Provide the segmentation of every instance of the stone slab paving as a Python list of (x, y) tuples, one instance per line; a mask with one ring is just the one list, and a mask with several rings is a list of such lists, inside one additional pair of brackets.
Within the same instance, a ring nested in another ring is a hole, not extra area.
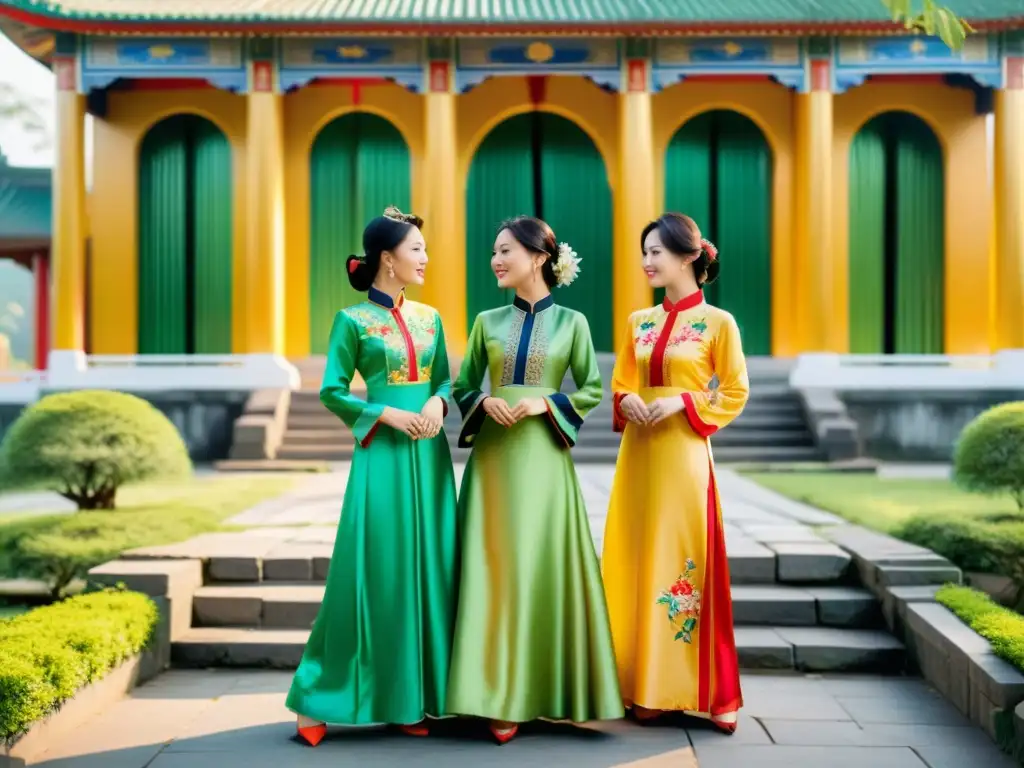
[(331, 728), (325, 741), (313, 750), (294, 740), (294, 716), (283, 706), (291, 673), (263, 671), (169, 671), (50, 746), (32, 765), (59, 768), (351, 768), (362, 766), (416, 768), (540, 767), (577, 768), (800, 768), (957, 768), (970, 765), (987, 768), (1013, 768), (1013, 763), (938, 694), (918, 680), (896, 678), (745, 675), (744, 680), (745, 705), (737, 733), (729, 738), (694, 720), (642, 726), (623, 721), (584, 725), (538, 724), (524, 728), (519, 738), (502, 748), (492, 744), (482, 724), (473, 721), (445, 722), (428, 739), (412, 739), (380, 728)]

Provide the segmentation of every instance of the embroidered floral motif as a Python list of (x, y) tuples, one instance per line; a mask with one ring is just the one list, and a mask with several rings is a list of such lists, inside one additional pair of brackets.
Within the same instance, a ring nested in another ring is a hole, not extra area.
[(524, 385), (529, 386), (540, 386), (543, 382), (544, 367), (548, 352), (549, 340), (546, 332), (545, 321), (548, 315), (545, 311), (537, 314), (531, 335), (524, 374)]
[[(388, 372), (387, 379), (389, 384), (409, 384), (409, 368), (408, 351), (405, 337), (394, 315), (390, 310), (367, 303), (345, 310), (360, 326), (362, 340), (376, 339), (383, 343)], [(406, 301), (400, 311), (414, 349), (417, 362), (417, 382), (429, 381), (431, 368), (437, 341), (436, 314), (430, 307)]]
[(511, 384), (514, 380), (515, 364), (526, 315), (522, 310), (516, 308), (505, 346), (501, 382), (502, 386)]
[(701, 593), (693, 584), (691, 578), (696, 566), (693, 560), (688, 558), (685, 564), (685, 570), (671, 586), (660, 594), (656, 600), (656, 604), (667, 606), (668, 619), (672, 627), (677, 630), (674, 639), (682, 640), (686, 643), (692, 643), (692, 635), (697, 626), (701, 609)]

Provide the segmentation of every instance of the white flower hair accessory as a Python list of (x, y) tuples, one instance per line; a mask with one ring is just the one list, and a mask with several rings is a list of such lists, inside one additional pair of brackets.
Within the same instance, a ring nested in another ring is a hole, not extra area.
[(556, 284), (563, 287), (568, 286), (576, 279), (580, 271), (579, 265), (582, 261), (568, 243), (563, 242), (558, 245), (558, 258), (553, 266), (553, 270), (557, 280)]

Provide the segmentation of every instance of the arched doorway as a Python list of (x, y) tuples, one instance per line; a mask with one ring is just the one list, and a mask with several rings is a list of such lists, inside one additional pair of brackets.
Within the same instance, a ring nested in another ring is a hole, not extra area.
[(706, 237), (718, 246), (722, 254), (724, 266), (720, 280), (708, 286), (704, 293), (708, 301), (727, 310), (735, 316), (743, 337), (744, 351), (750, 355), (771, 355), (772, 152), (762, 132), (753, 121), (737, 113), (723, 110), (704, 113), (686, 122), (674, 135), (667, 149), (665, 163), (665, 208), (692, 216)]
[(503, 219), (522, 214), (536, 216), (550, 223), (560, 241), (568, 242), (583, 260), (579, 277), (572, 286), (555, 294), (557, 302), (587, 314), (597, 351), (612, 351), (612, 285), (613, 221), (611, 193), (603, 160), (592, 140), (579, 126), (564, 117), (542, 112), (531, 112), (510, 118), (494, 128), (479, 146), (471, 164), (467, 186), (467, 309), (469, 326), (480, 311), (509, 303), (511, 296), (498, 289), (489, 263), (497, 227)]
[(849, 150), (849, 341), (851, 353), (941, 353), (944, 348), (944, 177), (942, 149), (934, 133), (924, 121), (910, 113), (892, 112), (876, 116), (856, 134)]
[(313, 143), (310, 156), (311, 209), (310, 260), (310, 343), (313, 354), (326, 354), (331, 325), (337, 310), (366, 299), (351, 288), (346, 271), (346, 260), (349, 255), (362, 253), (362, 231), (368, 221), (392, 204), (408, 212), (411, 198), (410, 153), (402, 135), (392, 123), (377, 115), (355, 112), (336, 118), (322, 129)]
[(194, 115), (178, 115), (167, 118), (152, 127), (141, 142), (138, 171), (138, 351), (143, 354), (212, 354), (232, 352), (232, 328), (233, 190), (231, 147), (225, 135), (212, 122)]

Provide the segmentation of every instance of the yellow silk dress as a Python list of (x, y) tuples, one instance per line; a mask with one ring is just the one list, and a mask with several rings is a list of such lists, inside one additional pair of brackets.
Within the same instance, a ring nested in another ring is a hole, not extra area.
[[(668, 302), (631, 314), (627, 340), (617, 356), (612, 385), (615, 407), (614, 429), (623, 433), (610, 500), (602, 559), (602, 569), (624, 704), (654, 710), (671, 710), (709, 719), (725, 731), (734, 731), (742, 701), (732, 618), (730, 580), (720, 505), (709, 436), (739, 415), (748, 400), (749, 384), (739, 331), (732, 314), (704, 302), (701, 291), (672, 304)], [(647, 403), (664, 396), (682, 397), (684, 410), (650, 427), (625, 422), (620, 406), (623, 397), (635, 392)]]

